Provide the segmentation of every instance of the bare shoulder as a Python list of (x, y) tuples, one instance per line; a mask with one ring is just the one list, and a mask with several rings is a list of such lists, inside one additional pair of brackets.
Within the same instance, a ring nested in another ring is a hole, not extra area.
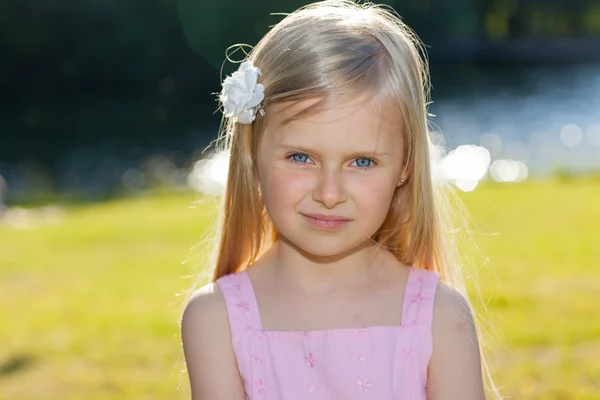
[(211, 283), (197, 290), (187, 303), (181, 319), (181, 332), (183, 349), (192, 393), (192, 399), (244, 399), (244, 393), (231, 340), (231, 336), (225, 300), (216, 283)]
[(436, 331), (443, 332), (445, 336), (455, 334), (476, 336), (475, 324), (470, 304), (466, 297), (454, 287), (444, 281), (440, 281), (436, 293), (434, 307), (433, 325), (434, 335)]
[(209, 283), (194, 292), (188, 301), (184, 310), (181, 321), (182, 329), (186, 328), (192, 328), (202, 323), (203, 325), (209, 322), (219, 325), (225, 325), (221, 327), (227, 328), (227, 312), (224, 298), (217, 284), (215, 283)]
[[(447, 283), (440, 281), (436, 293), (434, 307), (432, 328), (433, 336), (433, 352), (428, 371), (427, 399), (438, 400), (481, 400), (485, 399), (481, 361), (477, 331), (470, 304), (464, 295)], [(461, 386), (455, 383), (461, 381)]]

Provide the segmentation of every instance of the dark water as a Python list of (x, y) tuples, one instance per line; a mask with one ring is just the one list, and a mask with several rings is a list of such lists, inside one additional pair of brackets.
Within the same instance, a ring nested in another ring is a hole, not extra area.
[[(31, 146), (32, 154), (27, 147), (17, 149), (18, 157), (0, 161), (0, 175), (6, 177), (14, 197), (32, 191), (79, 192), (93, 200), (124, 187), (135, 190), (157, 183), (185, 186), (188, 171), (217, 132), (219, 117), (213, 114), (217, 103), (210, 104), (211, 109), (202, 114), (195, 111), (196, 104), (159, 104), (151, 99), (145, 102), (115, 98), (88, 102), (76, 99), (54, 107), (46, 107), (46, 118), (33, 108), (24, 113), (19, 123), (30, 126), (42, 121), (50, 127), (46, 136), (33, 142), (22, 142), (20, 147)], [(437, 116), (433, 119), (435, 130), (443, 133), (445, 148), (452, 149), (464, 144), (475, 144), (489, 148), (491, 160), (510, 159), (521, 161), (527, 165), (530, 179), (550, 173), (557, 168), (574, 172), (600, 170), (600, 65), (504, 67), (485, 67), (435, 65), (432, 70), (433, 91), (430, 112)], [(49, 154), (44, 153), (44, 146), (52, 147), (53, 134), (66, 125), (72, 127), (68, 144)], [(3, 136), (19, 133), (18, 125), (4, 124)], [(48, 155), (47, 162), (35, 161)], [(208, 114), (212, 119), (199, 116)]]
[(563, 168), (574, 172), (600, 170), (600, 65), (580, 66), (528, 67), (507, 69), (435, 68), (432, 73), (434, 88), (430, 112), (437, 115), (433, 120), (444, 134), (446, 146), (452, 149), (462, 144), (474, 144), (486, 146), (492, 155), (492, 160), (509, 158), (522, 161), (528, 166), (531, 176), (547, 174), (556, 168)]

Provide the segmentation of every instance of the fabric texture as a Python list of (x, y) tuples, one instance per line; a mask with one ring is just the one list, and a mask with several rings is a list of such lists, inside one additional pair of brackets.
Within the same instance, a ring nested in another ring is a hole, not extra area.
[(226, 302), (232, 335), (232, 343), (245, 389), (247, 399), (280, 400), (295, 400), (299, 399), (332, 400), (374, 399), (381, 400), (426, 400), (427, 369), (432, 352), (432, 322), (434, 298), (439, 279), (438, 273), (412, 267), (410, 270), (402, 307), (402, 320), (400, 326), (376, 326), (361, 328), (346, 328), (308, 331), (270, 331), (262, 329), (259, 311), (251, 281), (246, 271), (228, 275), (217, 280)]

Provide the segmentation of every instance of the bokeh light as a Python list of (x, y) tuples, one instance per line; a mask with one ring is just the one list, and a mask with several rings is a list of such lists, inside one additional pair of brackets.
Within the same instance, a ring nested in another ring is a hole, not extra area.
[(528, 178), (528, 167), (521, 161), (517, 161), (510, 159), (504, 159), (502, 160), (497, 160), (492, 163), (490, 167), (490, 174), (493, 179), (498, 182), (521, 182)]
[(569, 147), (573, 147), (578, 146), (581, 142), (583, 137), (581, 128), (577, 125), (573, 124), (568, 124), (563, 126), (560, 132), (560, 138), (563, 143), (564, 144)]
[(490, 152), (484, 147), (473, 145), (462, 145), (451, 151), (439, 161), (439, 165), (434, 167), (437, 182), (442, 183), (451, 182), (461, 190), (466, 192), (474, 190), (478, 184), (486, 175), (491, 159)]
[(129, 169), (124, 172), (122, 179), (122, 183), (124, 187), (128, 190), (132, 191), (136, 191), (141, 190), (144, 186), (145, 182), (145, 178), (144, 174), (140, 171), (136, 169)]
[(595, 124), (591, 125), (587, 131), (587, 139), (592, 145), (596, 146), (600, 146), (600, 123)]
[(187, 179), (188, 185), (195, 190), (207, 194), (217, 195), (222, 193), (226, 184), (228, 174), (229, 156), (229, 152), (225, 151), (215, 153), (209, 157), (200, 160), (195, 163)]

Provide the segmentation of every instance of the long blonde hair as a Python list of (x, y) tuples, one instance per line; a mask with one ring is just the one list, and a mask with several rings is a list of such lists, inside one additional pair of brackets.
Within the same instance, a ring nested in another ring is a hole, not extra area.
[[(402, 126), (398, 128), (399, 137), (403, 137), (405, 166), (409, 173), (406, 183), (396, 190), (386, 220), (371, 239), (392, 252), (402, 263), (437, 272), (442, 279), (466, 294), (451, 217), (456, 198), (451, 197), (448, 186), (436, 185), (432, 173), (430, 149), (432, 145), (428, 124), (429, 75), (424, 49), (416, 36), (392, 9), (368, 2), (361, 5), (349, 0), (329, 1), (312, 3), (289, 14), (266, 34), (247, 56), (262, 72), (259, 82), (265, 86), (264, 117), (257, 113), (256, 119), (251, 125), (239, 124), (225, 118), (219, 131), (218, 146), (230, 154), (229, 169), (225, 192), (222, 199), (213, 264), (212, 280), (247, 268), (278, 240), (278, 233), (266, 211), (260, 195), (256, 165), (257, 151), (272, 104), (312, 99), (319, 100), (290, 118), (296, 119), (322, 111), (325, 104), (339, 103), (367, 93), (379, 101), (391, 103), (401, 116)], [(482, 363), (489, 379), (486, 363)]]

